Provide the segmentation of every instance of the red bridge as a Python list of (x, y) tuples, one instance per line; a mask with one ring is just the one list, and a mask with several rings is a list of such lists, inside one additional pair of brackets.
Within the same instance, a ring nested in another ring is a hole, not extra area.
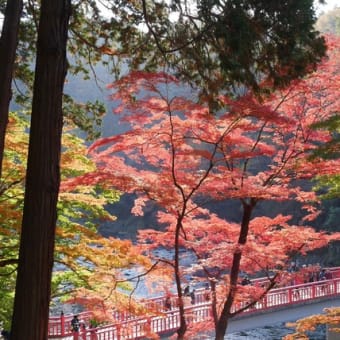
[[(87, 328), (81, 329), (79, 333), (73, 334), (71, 328), (71, 320), (74, 315), (63, 315), (55, 317), (51, 317), (49, 323), (49, 339), (106, 340), (145, 339), (148, 331), (149, 330), (160, 335), (170, 333), (176, 331), (179, 326), (179, 312), (177, 308), (169, 310), (165, 310), (165, 297), (161, 297), (146, 300), (146, 305), (154, 307), (160, 312), (157, 315), (148, 317), (138, 317), (120, 313), (115, 316), (117, 322), (96, 328)], [(256, 315), (279, 310), (295, 308), (302, 305), (313, 304), (318, 302), (340, 298), (340, 267), (328, 269), (333, 274), (331, 279), (273, 289), (260, 301), (253, 307), (242, 312), (238, 317), (255, 317)], [(206, 291), (198, 288), (195, 292), (195, 304), (185, 307), (185, 311), (188, 323), (195, 323), (210, 319), (212, 317), (211, 310), (211, 302), (206, 300)], [(83, 312), (78, 314), (80, 320), (83, 320), (85, 325), (89, 325), (92, 317), (92, 312)], [(237, 306), (238, 310), (242, 305)]]

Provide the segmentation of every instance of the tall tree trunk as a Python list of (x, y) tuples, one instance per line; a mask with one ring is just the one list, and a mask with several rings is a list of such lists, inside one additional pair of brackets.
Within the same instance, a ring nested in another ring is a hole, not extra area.
[(61, 149), (62, 119), (62, 92), (67, 69), (66, 54), (67, 34), (70, 11), (70, 0), (42, 0), (38, 33), (37, 53), (31, 122), (24, 208), (19, 255), (18, 273), (16, 286), (11, 336), (11, 340), (46, 340), (48, 336), (48, 323), (54, 248), (55, 232), (57, 213), (57, 203), (60, 180), (60, 171), (59, 166)]
[(0, 180), (2, 173), (2, 165), (6, 130), (8, 119), (9, 106), (11, 98), (11, 86), (13, 74), (16, 51), (18, 40), (18, 36), (19, 24), (22, 10), (23, 2), (22, 0), (7, 0), (4, 19), (0, 41)]
[[(230, 275), (230, 284), (228, 294), (221, 313), (218, 321), (216, 327), (216, 331), (215, 340), (223, 340), (227, 330), (228, 324), (231, 314), (231, 310), (235, 297), (237, 290), (237, 286), (240, 269), (240, 265), (242, 256), (242, 252), (239, 248), (233, 255), (233, 260)], [(249, 205), (243, 200), (243, 214), (238, 242), (238, 245), (242, 246), (246, 244), (249, 230), (249, 226), (252, 212), (256, 202), (255, 200), (251, 199)]]

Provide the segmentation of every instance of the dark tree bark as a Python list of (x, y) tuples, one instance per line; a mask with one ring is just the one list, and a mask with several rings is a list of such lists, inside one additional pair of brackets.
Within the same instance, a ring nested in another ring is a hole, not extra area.
[(37, 53), (30, 134), (23, 219), (19, 255), (18, 274), (17, 278), (11, 336), (11, 340), (46, 340), (48, 332), (48, 322), (55, 235), (55, 230), (57, 214), (57, 203), (60, 180), (60, 172), (59, 167), (61, 148), (62, 120), (62, 92), (67, 69), (66, 54), (67, 34), (70, 11), (70, 0), (42, 0), (37, 45)]
[(22, 0), (8, 0), (6, 5), (5, 14), (0, 41), (0, 179), (2, 174), (2, 164), (4, 149), (6, 126), (7, 128), (9, 105), (11, 98), (11, 87), (14, 64), (18, 39), (18, 32), (23, 3)]
[(179, 254), (179, 239), (180, 231), (183, 227), (182, 222), (183, 217), (179, 217), (177, 223), (176, 227), (175, 240), (174, 251), (175, 249), (174, 268), (175, 280), (176, 284), (179, 306), (178, 305), (179, 310), (180, 327), (177, 330), (177, 340), (183, 340), (187, 329), (187, 325), (185, 316), (184, 303), (181, 283), (182, 281), (180, 273)]
[[(221, 313), (216, 326), (216, 331), (215, 340), (223, 340), (228, 326), (228, 323), (231, 317), (231, 310), (235, 297), (240, 270), (240, 266), (242, 255), (241, 250), (237, 250), (233, 255), (233, 260), (231, 269), (230, 274), (230, 285), (228, 293)], [(254, 199), (250, 199), (250, 203), (243, 202), (243, 214), (240, 232), (238, 242), (239, 245), (242, 246), (246, 244), (249, 231), (249, 226), (253, 209), (257, 203)]]

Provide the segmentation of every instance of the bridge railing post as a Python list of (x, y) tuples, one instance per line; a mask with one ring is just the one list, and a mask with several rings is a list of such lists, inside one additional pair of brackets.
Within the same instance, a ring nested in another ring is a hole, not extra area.
[[(147, 317), (147, 318), (144, 330), (145, 334), (143, 335), (146, 336), (152, 332), (152, 321), (151, 317)], [(163, 329), (162, 325), (161, 326)]]
[(120, 324), (116, 324), (117, 336), (117, 340), (121, 340), (121, 325)]
[(292, 303), (293, 301), (293, 289), (290, 287), (288, 287), (288, 304)]
[(311, 291), (311, 297), (312, 299), (316, 298), (316, 286), (314, 283), (311, 288), (312, 288)]
[(334, 284), (334, 290), (335, 294), (340, 293), (340, 281), (338, 279), (334, 279), (336, 280), (333, 280)]
[(335, 281), (334, 280), (330, 280), (329, 283), (329, 294), (331, 295), (335, 294), (335, 287), (336, 289), (335, 285)]
[(261, 308), (266, 309), (268, 305), (269, 294), (266, 294), (262, 300), (263, 307)]
[(65, 334), (65, 317), (63, 311), (62, 312), (61, 310), (60, 319), (61, 335), (64, 336)]

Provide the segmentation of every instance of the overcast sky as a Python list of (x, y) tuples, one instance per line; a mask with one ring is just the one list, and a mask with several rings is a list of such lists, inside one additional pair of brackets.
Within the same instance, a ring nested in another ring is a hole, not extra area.
[(318, 12), (322, 12), (320, 11), (326, 12), (333, 9), (337, 6), (340, 7), (340, 1), (338, 0), (326, 0), (326, 4), (321, 6), (322, 5), (319, 5), (317, 0), (314, 1), (316, 7), (318, 10)]

